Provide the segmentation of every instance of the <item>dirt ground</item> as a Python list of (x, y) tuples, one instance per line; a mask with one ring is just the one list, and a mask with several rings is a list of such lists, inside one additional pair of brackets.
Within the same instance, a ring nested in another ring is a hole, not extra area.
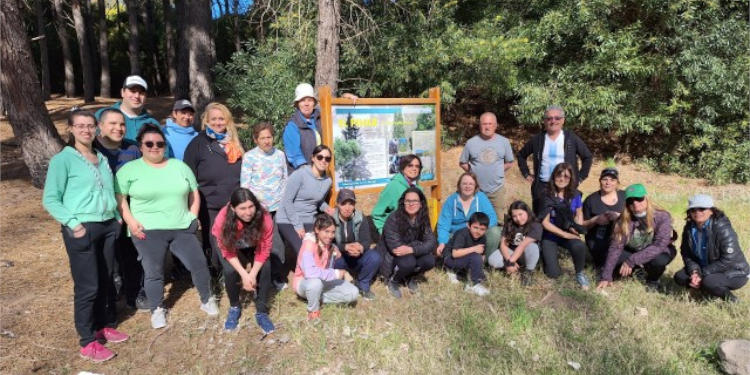
[[(8, 121), (0, 121), (0, 135), (2, 162), (0, 184), (0, 359), (0, 373), (9, 374), (42, 373), (75, 373), (84, 370), (100, 373), (160, 373), (197, 372), (206, 373), (275, 372), (278, 368), (269, 366), (271, 355), (292, 358), (302, 352), (299, 344), (289, 340), (289, 332), (300, 321), (286, 319), (276, 320), (279, 327), (274, 343), (258, 345), (258, 333), (252, 322), (248, 331), (243, 329), (239, 340), (222, 332), (224, 308), (219, 319), (207, 319), (197, 309), (198, 296), (194, 288), (185, 289), (185, 285), (169, 285), (170, 328), (156, 332), (150, 328), (148, 314), (120, 314), (121, 329), (131, 335), (130, 342), (113, 347), (118, 354), (116, 359), (100, 366), (80, 360), (77, 353), (77, 337), (73, 324), (73, 290), (67, 258), (60, 234), (60, 226), (46, 213), (41, 204), (42, 191), (31, 187)], [(660, 187), (667, 191), (699, 186), (715, 194), (748, 194), (748, 187), (739, 185), (706, 188), (704, 181), (655, 174), (633, 165), (618, 165), (624, 183), (642, 182), (651, 187)], [(460, 148), (444, 151), (441, 166), (444, 182), (442, 189), (443, 198), (454, 191), (456, 178), (460, 173), (457, 163)], [(70, 107), (81, 104), (80, 99), (55, 98), (47, 103), (51, 116), (61, 134), (65, 134), (65, 116)], [(521, 178), (517, 166), (508, 171), (506, 200), (529, 199), (528, 186)], [(156, 118), (163, 119), (170, 110), (172, 98), (149, 98), (148, 106)], [(303, 311), (304, 305), (291, 297), (277, 298), (271, 316), (276, 319), (280, 310), (291, 309)], [(597, 189), (596, 179), (603, 165), (597, 160), (589, 178), (580, 189), (586, 193)], [(371, 196), (360, 199), (363, 209), (368, 213), (377, 197)], [(98, 100), (96, 104), (85, 107), (94, 109), (115, 101)], [(517, 150), (524, 139), (513, 139), (514, 146)], [(244, 357), (226, 354), (230, 351), (244, 353)], [(384, 289), (375, 289), (380, 296), (385, 294)]]

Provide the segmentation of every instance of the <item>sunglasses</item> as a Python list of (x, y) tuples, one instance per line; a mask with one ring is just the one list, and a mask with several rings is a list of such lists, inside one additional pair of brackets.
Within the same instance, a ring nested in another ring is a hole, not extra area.
[(544, 117), (544, 120), (549, 121), (549, 120), (553, 120), (558, 121), (564, 119), (564, 117), (562, 116), (547, 116), (549, 117)]
[(314, 157), (319, 161), (326, 160), (324, 161), (329, 162), (333, 159), (332, 158), (331, 156), (324, 156), (319, 154)]
[(419, 200), (404, 200), (404, 204), (407, 205), (416, 205), (421, 203), (421, 201)]
[(154, 145), (155, 147), (160, 149), (165, 147), (166, 145), (167, 144), (163, 141), (159, 141), (155, 142), (151, 141), (150, 141), (143, 142), (143, 146), (144, 144), (146, 148), (154, 148)]
[(701, 212), (711, 209), (709, 208), (695, 207), (697, 208), (692, 208), (688, 210), (688, 213), (691, 214), (697, 212)]
[(645, 197), (634, 197), (632, 198), (628, 198), (626, 201), (627, 204), (632, 204), (634, 201), (641, 202), (645, 200)]

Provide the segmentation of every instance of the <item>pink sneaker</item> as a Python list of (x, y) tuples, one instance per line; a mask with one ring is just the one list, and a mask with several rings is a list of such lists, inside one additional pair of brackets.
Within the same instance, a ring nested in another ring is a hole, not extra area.
[(96, 332), (95, 339), (97, 340), (101, 340), (103, 339), (111, 343), (118, 343), (126, 341), (129, 339), (129, 335), (118, 331), (113, 328), (106, 327)]
[(97, 363), (106, 361), (113, 358), (116, 354), (96, 341), (93, 341), (84, 347), (80, 349), (80, 356), (84, 359), (90, 360)]

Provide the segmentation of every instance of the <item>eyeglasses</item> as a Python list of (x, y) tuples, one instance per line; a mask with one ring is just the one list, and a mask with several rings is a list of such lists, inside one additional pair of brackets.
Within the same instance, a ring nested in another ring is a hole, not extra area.
[(91, 130), (96, 128), (96, 125), (80, 124), (76, 124), (71, 126), (77, 130)]
[(697, 208), (692, 208), (687, 211), (689, 212), (687, 213), (692, 214), (699, 211), (702, 212), (708, 210), (710, 210), (710, 208), (696, 207)]
[(154, 145), (155, 147), (160, 149), (165, 147), (166, 145), (167, 144), (163, 141), (159, 141), (155, 142), (151, 141), (142, 142), (144, 143), (142, 144), (147, 148), (154, 148)]
[(561, 174), (554, 177), (555, 178), (567, 179), (567, 180), (571, 179), (571, 176), (566, 174)]
[(565, 118), (564, 116), (545, 116), (544, 119), (546, 121), (554, 120), (557, 121), (561, 120)]
[(422, 202), (419, 200), (404, 200), (404, 204), (407, 205), (411, 205), (411, 206), (420, 204)]
[(332, 157), (330, 156), (324, 156), (319, 154), (315, 156), (316, 160), (320, 161), (325, 160), (326, 162), (330, 162), (332, 159)]

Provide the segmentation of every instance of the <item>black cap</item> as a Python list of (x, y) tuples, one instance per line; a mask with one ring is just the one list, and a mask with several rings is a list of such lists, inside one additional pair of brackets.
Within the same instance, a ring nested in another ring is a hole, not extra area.
[(188, 108), (194, 110), (194, 108), (192, 104), (189, 100), (183, 99), (182, 100), (178, 100), (174, 103), (173, 107), (173, 111), (181, 110), (184, 109)]
[(608, 176), (619, 180), (619, 174), (616, 168), (610, 167), (603, 169), (600, 175), (600, 179), (605, 178), (603, 177)]
[(343, 189), (338, 192), (337, 199), (337, 204), (341, 204), (346, 201), (350, 200), (356, 203), (356, 199), (355, 194), (352, 190), (348, 189)]

